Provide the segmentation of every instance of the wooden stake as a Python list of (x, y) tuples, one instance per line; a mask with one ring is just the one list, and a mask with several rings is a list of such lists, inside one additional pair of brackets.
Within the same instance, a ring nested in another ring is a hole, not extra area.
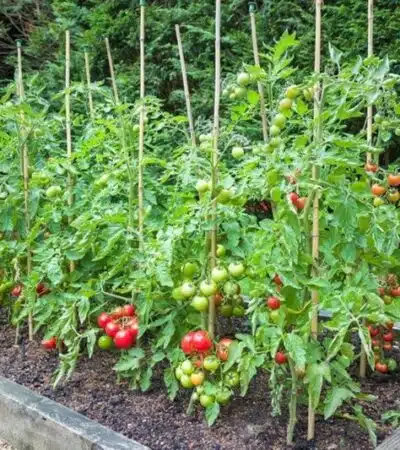
[[(312, 246), (312, 277), (318, 277), (319, 241), (319, 202), (320, 194), (318, 190), (314, 196), (313, 207)], [(321, 70), (321, 12), (323, 0), (315, 0), (316, 9), (315, 16), (315, 61), (314, 70), (316, 74), (320, 74)], [(321, 91), (319, 82), (317, 83), (314, 95), (314, 140), (317, 147), (321, 139)], [(319, 293), (317, 289), (311, 290), (312, 309), (312, 314), (311, 333), (314, 339), (318, 339), (318, 317)], [(308, 440), (313, 440), (315, 436), (315, 412), (312, 406), (310, 398), (308, 410)], [(314, 165), (312, 169), (312, 180), (316, 183), (319, 177), (319, 171), (318, 166)]]
[(187, 114), (189, 123), (189, 127), (192, 144), (194, 146), (196, 146), (196, 140), (194, 124), (191, 105), (190, 94), (189, 86), (187, 76), (186, 66), (183, 49), (179, 25), (176, 25), (175, 27), (178, 46), (180, 59), (183, 82), (185, 99), (186, 101)]
[[(65, 52), (65, 108), (66, 130), (67, 156), (71, 161), (72, 157), (72, 148), (71, 125), (71, 118), (70, 95), (70, 34), (69, 30), (66, 31)], [(69, 171), (67, 180), (68, 188), (68, 205), (71, 207), (73, 204), (73, 177)], [(69, 266), (71, 272), (75, 271), (75, 265), (74, 261), (70, 261)], [(71, 221), (71, 217), (69, 217), (69, 224)]]
[[(257, 33), (255, 14), (255, 9), (256, 5), (252, 2), (249, 7), (250, 19), (251, 26), (252, 40), (254, 59), (255, 65), (260, 68), (260, 63), (258, 46)], [(264, 87), (262, 83), (258, 81), (258, 88), (260, 100), (260, 114), (262, 122), (262, 129), (264, 142), (268, 142), (268, 125), (266, 113), (265, 100)]]
[(146, 113), (145, 106), (145, 33), (145, 0), (140, 0), (140, 92), (141, 106), (140, 113), (139, 136), (138, 172), (138, 221), (139, 243), (139, 250), (143, 251), (144, 238), (143, 234), (144, 228), (144, 194), (143, 171), (144, 145), (144, 137), (145, 117)]
[(118, 105), (120, 103), (119, 98), (118, 90), (115, 76), (113, 60), (111, 52), (111, 50), (108, 37), (105, 37), (105, 42), (107, 54), (112, 85), (114, 96), (115, 103)]
[[(215, 25), (215, 87), (214, 110), (213, 141), (213, 148), (211, 156), (212, 174), (211, 173), (212, 211), (211, 218), (213, 225), (211, 233), (211, 246), (210, 265), (213, 269), (216, 265), (217, 233), (216, 217), (217, 219), (217, 198), (216, 191), (218, 179), (218, 150), (219, 128), (219, 118), (221, 87), (221, 0), (216, 0)], [(214, 339), (215, 327), (215, 303), (210, 300), (209, 305), (208, 330), (211, 339)]]
[[(374, 9), (374, 4), (373, 0), (368, 0), (368, 57), (373, 56), (373, 30), (374, 14), (373, 7)], [(373, 114), (373, 106), (369, 105), (367, 111), (367, 141), (368, 145), (372, 145)], [(366, 378), (367, 362), (367, 356), (365, 350), (363, 346), (361, 346), (360, 361), (360, 365), (359, 370), (360, 378)], [(366, 158), (367, 163), (373, 161), (373, 156), (369, 151)]]
[[(28, 149), (25, 140), (24, 125), (23, 127), (24, 120), (24, 116), (21, 112), (21, 131), (23, 144), (22, 149), (22, 171), (24, 191), (24, 207), (25, 229), (26, 238), (29, 234), (30, 230), (29, 200), (29, 158)], [(21, 104), (24, 100), (24, 89), (22, 71), (22, 57), (21, 42), (17, 40), (17, 51), (18, 73), (17, 90)], [(32, 270), (32, 254), (29, 244), (27, 247), (27, 273), (29, 277)], [(28, 320), (28, 337), (31, 342), (33, 339), (33, 324), (32, 313), (29, 311)], [(19, 333), (19, 326), (17, 329), (16, 340)]]
[(87, 85), (88, 93), (88, 98), (89, 112), (91, 120), (94, 120), (94, 110), (92, 94), (91, 85), (91, 84), (90, 64), (88, 51), (86, 49), (84, 50), (85, 68)]

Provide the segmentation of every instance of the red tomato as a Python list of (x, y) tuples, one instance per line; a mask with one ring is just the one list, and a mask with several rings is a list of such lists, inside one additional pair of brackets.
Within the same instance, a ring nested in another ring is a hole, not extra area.
[(386, 189), (385, 187), (378, 184), (374, 184), (371, 189), (372, 194), (375, 196), (381, 196), (386, 193)]
[(283, 283), (279, 275), (277, 274), (276, 273), (273, 279), (274, 283), (279, 286), (282, 286), (283, 284)]
[(41, 344), (43, 348), (47, 350), (51, 350), (56, 349), (57, 345), (57, 339), (56, 337), (52, 337), (52, 338), (46, 340), (42, 340)]
[(289, 198), (292, 204), (296, 206), (297, 206), (297, 203), (299, 199), (299, 195), (297, 193), (293, 192), (289, 194)]
[(222, 293), (218, 293), (214, 295), (214, 302), (215, 306), (220, 306), (222, 302), (224, 297)]
[(379, 287), (378, 290), (378, 295), (383, 296), (385, 295), (385, 288), (381, 287)]
[(387, 333), (383, 335), (383, 340), (386, 342), (392, 342), (394, 338), (392, 331)]
[(124, 329), (126, 329), (132, 334), (135, 340), (136, 340), (137, 337), (139, 333), (139, 326), (137, 322), (137, 321), (133, 323), (127, 326), (128, 327)]
[(393, 347), (393, 344), (390, 342), (385, 342), (383, 346), (383, 349), (386, 351), (392, 351)]
[(196, 331), (193, 335), (192, 342), (194, 349), (199, 352), (202, 353), (209, 351), (212, 347), (212, 342), (209, 337), (207, 332), (202, 330), (198, 331)]
[(98, 326), (103, 329), (105, 328), (108, 323), (112, 320), (110, 316), (106, 313), (104, 312), (100, 314), (97, 319)]
[(117, 307), (112, 311), (111, 316), (114, 319), (118, 319), (124, 316), (123, 308), (121, 307)]
[(396, 287), (398, 288), (393, 288), (391, 291), (391, 295), (394, 297), (400, 297), (400, 287)]
[(130, 304), (129, 304), (122, 306), (122, 312), (124, 317), (131, 317), (135, 315), (135, 306)]
[(204, 360), (203, 355), (199, 355), (202, 357), (194, 359), (192, 362), (193, 365), (197, 368), (202, 368), (203, 366), (203, 362)]
[(286, 354), (284, 352), (278, 351), (275, 355), (275, 362), (280, 365), (285, 364), (286, 364), (288, 359), (287, 358)]
[(182, 351), (186, 354), (189, 354), (194, 352), (193, 339), (194, 332), (189, 332), (182, 338), (181, 343), (181, 347)]
[(131, 348), (134, 344), (135, 342), (135, 338), (131, 331), (129, 330), (119, 330), (115, 335), (113, 341), (116, 347), (116, 348), (123, 349), (127, 349)]
[(372, 326), (373, 325), (368, 325), (369, 332), (371, 337), (375, 337), (376, 336), (379, 334), (379, 329)]
[(22, 285), (17, 285), (12, 289), (11, 294), (12, 297), (19, 297), (21, 295), (23, 287)]
[(369, 161), (370, 162), (367, 162), (365, 166), (365, 170), (368, 172), (375, 173), (377, 172), (379, 168), (378, 165), (375, 164)]
[(375, 366), (375, 368), (378, 372), (382, 373), (386, 373), (388, 372), (388, 368), (387, 364), (381, 362), (377, 362)]
[(303, 210), (305, 206), (307, 201), (307, 197), (302, 197), (298, 199), (296, 205), (298, 210)]
[(216, 353), (218, 358), (222, 361), (227, 361), (229, 356), (229, 347), (233, 341), (229, 338), (222, 338), (216, 347)]
[(111, 337), (115, 337), (115, 336), (119, 330), (120, 332), (120, 327), (118, 323), (111, 321), (109, 321), (106, 325), (104, 329), (106, 334)]
[(281, 304), (279, 299), (278, 298), (274, 296), (270, 296), (267, 300), (267, 305), (269, 309), (274, 310), (279, 309)]
[(392, 174), (388, 176), (388, 184), (393, 187), (400, 186), (400, 175), (392, 175)]
[(49, 288), (43, 283), (39, 283), (36, 287), (36, 292), (39, 297), (40, 297), (50, 292)]

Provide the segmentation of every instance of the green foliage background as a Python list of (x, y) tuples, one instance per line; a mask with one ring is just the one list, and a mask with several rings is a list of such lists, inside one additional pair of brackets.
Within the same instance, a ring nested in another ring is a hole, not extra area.
[[(108, 73), (103, 37), (109, 36), (117, 69), (119, 85), (126, 99), (136, 99), (139, 88), (139, 11), (138, 0), (18, 0), (12, 3), (2, 0), (0, 4), (0, 40), (1, 56), (7, 62), (0, 73), (2, 84), (12, 76), (15, 54), (15, 39), (20, 38), (25, 41), (25, 70), (41, 70), (41, 81), (49, 94), (62, 88), (63, 78), (64, 30), (69, 28), (72, 34), (73, 52), (73, 78), (77, 81), (84, 78), (83, 67), (82, 46), (88, 44), (92, 58), (94, 81), (104, 79)], [(184, 103), (175, 35), (174, 24), (181, 24), (191, 86), (194, 96), (193, 103), (196, 113), (207, 114), (211, 107), (211, 92), (213, 88), (214, 28), (214, 2), (207, 0), (194, 1), (184, 0), (157, 0), (148, 2), (146, 30), (147, 92), (163, 99), (169, 110), (183, 108)], [(286, 30), (295, 31), (301, 42), (295, 57), (295, 64), (300, 68), (299, 75), (312, 69), (314, 37), (314, 0), (266, 0), (257, 2), (259, 39), (265, 45), (271, 45)], [(329, 41), (352, 58), (367, 53), (367, 0), (326, 0), (324, 5), (323, 28), (325, 55)], [(244, 0), (231, 0), (223, 3), (222, 43), (223, 69), (225, 73), (235, 72), (242, 63), (252, 63), (248, 10), (248, 2)], [(399, 61), (400, 46), (396, 45), (400, 27), (400, 0), (386, 0), (375, 3), (375, 52), (381, 56), (387, 54), (392, 60)]]

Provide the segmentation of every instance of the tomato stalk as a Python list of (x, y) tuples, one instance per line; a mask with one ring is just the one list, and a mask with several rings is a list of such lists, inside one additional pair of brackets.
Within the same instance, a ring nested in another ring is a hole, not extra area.
[[(214, 110), (213, 141), (213, 147), (211, 157), (211, 164), (212, 168), (211, 179), (212, 209), (211, 220), (212, 220), (210, 265), (212, 270), (216, 265), (217, 237), (217, 193), (216, 191), (218, 179), (218, 150), (219, 128), (219, 117), (221, 86), (221, 4), (221, 0), (216, 0), (215, 23), (215, 87)], [(208, 331), (211, 339), (214, 339), (215, 323), (215, 302), (211, 301), (209, 304)]]
[[(313, 213), (312, 236), (312, 277), (317, 279), (318, 275), (319, 243), (319, 201), (320, 193), (317, 191), (313, 200)], [(316, 8), (315, 13), (315, 52), (314, 71), (318, 76), (321, 71), (321, 12), (323, 0), (316, 0), (315, 3)], [(321, 87), (319, 81), (315, 87), (314, 106), (314, 138), (315, 148), (318, 148), (321, 138), (322, 129), (321, 116)], [(319, 295), (318, 288), (311, 289), (312, 312), (311, 333), (314, 340), (318, 339), (318, 317)], [(308, 410), (308, 440), (313, 440), (315, 436), (315, 413), (310, 396)], [(317, 183), (319, 176), (319, 170), (318, 166), (314, 164), (312, 168), (312, 182)]]
[(116, 82), (116, 78), (115, 76), (113, 60), (109, 41), (108, 37), (106, 37), (105, 40), (106, 49), (109, 67), (113, 91), (115, 103), (118, 105), (120, 103), (118, 89)]
[(191, 104), (190, 93), (187, 75), (185, 58), (184, 55), (182, 42), (179, 25), (175, 26), (180, 61), (183, 83), (186, 106), (189, 125), (189, 130), (192, 144), (195, 148), (196, 144), (196, 140), (194, 124)]
[[(256, 3), (249, 3), (249, 10), (251, 29), (253, 50), (255, 66), (260, 68), (260, 62), (258, 46), (257, 31), (255, 15)], [(266, 113), (264, 87), (262, 83), (258, 81), (258, 87), (260, 103), (260, 113), (262, 124), (262, 130), (264, 142), (268, 142), (268, 125)]]
[(287, 430), (287, 445), (293, 445), (293, 439), (294, 431), (297, 421), (297, 394), (298, 380), (294, 364), (291, 358), (289, 356), (288, 362), (291, 374), (291, 381), (292, 379), (291, 390), (289, 408), (289, 420)]
[[(24, 208), (25, 230), (26, 239), (30, 231), (29, 197), (29, 159), (28, 148), (26, 142), (24, 126), (24, 115), (21, 111), (21, 130), (20, 132), (22, 144), (21, 150), (22, 160), (22, 171), (24, 191)], [(18, 80), (17, 87), (20, 103), (23, 103), (24, 99), (24, 89), (22, 73), (22, 55), (21, 42), (17, 40)], [(29, 276), (32, 270), (32, 255), (30, 246), (27, 242), (27, 275)], [(29, 312), (28, 319), (28, 332), (29, 340), (33, 340), (33, 321), (31, 312)], [(16, 340), (18, 340), (19, 332), (19, 326), (16, 331)]]
[(94, 110), (92, 94), (91, 85), (90, 63), (89, 59), (89, 55), (87, 50), (85, 47), (84, 51), (85, 69), (87, 86), (88, 100), (89, 111), (90, 117), (93, 122), (94, 119)]

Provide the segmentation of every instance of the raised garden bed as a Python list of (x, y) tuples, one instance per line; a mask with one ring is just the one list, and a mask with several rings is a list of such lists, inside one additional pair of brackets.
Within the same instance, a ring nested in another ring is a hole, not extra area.
[[(14, 329), (4, 324), (0, 328), (0, 375), (6, 377), (70, 408), (154, 450), (213, 449), (227, 450), (286, 449), (285, 439), (287, 418), (285, 413), (280, 417), (271, 417), (270, 399), (265, 395), (267, 379), (257, 378), (246, 398), (237, 398), (228, 406), (213, 428), (207, 426), (201, 413), (186, 417), (183, 402), (171, 402), (167, 397), (160, 378), (156, 379), (151, 390), (147, 393), (133, 392), (126, 382), (116, 385), (113, 366), (118, 359), (118, 354), (96, 352), (92, 360), (82, 357), (71, 379), (54, 391), (50, 381), (58, 363), (56, 354), (44, 352), (37, 342), (25, 342), (19, 347), (14, 347)], [(316, 447), (322, 449), (371, 449), (367, 434), (355, 423), (337, 417), (327, 421), (318, 416)], [(363, 384), (363, 391), (377, 395), (376, 401), (365, 404), (366, 413), (379, 423), (378, 437), (380, 442), (392, 432), (391, 427), (380, 423), (381, 414), (386, 410), (400, 409), (400, 381), (398, 375), (378, 379), (370, 379)], [(300, 419), (296, 431), (296, 449), (313, 448), (306, 441), (306, 408), (302, 408), (299, 415)]]

